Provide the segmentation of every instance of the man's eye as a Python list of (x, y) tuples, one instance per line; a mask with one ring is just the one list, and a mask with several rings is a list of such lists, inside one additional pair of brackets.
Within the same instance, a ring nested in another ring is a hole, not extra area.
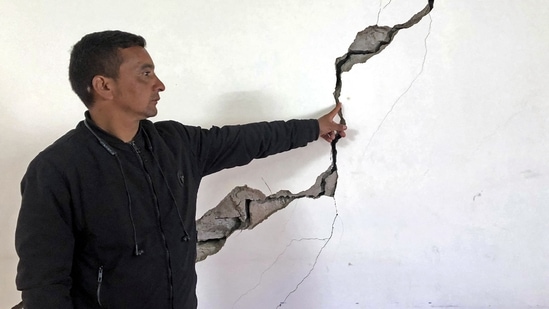
[(147, 77), (151, 75), (153, 73), (150, 71), (146, 71), (142, 73), (144, 74), (143, 75)]

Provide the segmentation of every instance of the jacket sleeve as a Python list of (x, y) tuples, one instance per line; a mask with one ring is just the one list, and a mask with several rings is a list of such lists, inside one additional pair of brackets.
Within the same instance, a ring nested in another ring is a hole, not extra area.
[(70, 295), (72, 259), (73, 257), (74, 239), (71, 226), (70, 199), (68, 183), (64, 180), (62, 174), (55, 168), (53, 164), (35, 159), (30, 165), (21, 183), (22, 202), (17, 223), (15, 238), (16, 250), (19, 256), (19, 261), (16, 280), (17, 288), (22, 291), (22, 296), (25, 309), (42, 308), (73, 308)]
[(317, 139), (319, 135), (319, 125), (316, 119), (309, 120), (299, 120), (264, 122), (243, 125), (227, 126), (221, 128), (213, 127), (209, 130), (201, 129), (199, 138), (195, 139), (198, 143), (195, 147), (203, 175), (207, 175), (223, 169), (247, 164), (254, 159), (267, 157), (267, 156), (307, 145), (308, 143)]

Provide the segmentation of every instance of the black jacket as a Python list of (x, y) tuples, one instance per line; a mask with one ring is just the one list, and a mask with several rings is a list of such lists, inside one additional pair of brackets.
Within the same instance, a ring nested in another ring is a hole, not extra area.
[(214, 127), (208, 130), (184, 125), (171, 121), (153, 123), (146, 120), (141, 122), (139, 132), (131, 143), (125, 143), (98, 128), (88, 118), (37, 156), (30, 164), (21, 184), (22, 202), (16, 230), (16, 249), (20, 258), (16, 282), (22, 293), (25, 308), (179, 308), (197, 308), (195, 263), (196, 249), (196, 228), (195, 224), (197, 191), (202, 177), (226, 168), (247, 164), (252, 160), (305, 145), (318, 137), (319, 129), (317, 120), (294, 120), (286, 122), (258, 123), (238, 126)]

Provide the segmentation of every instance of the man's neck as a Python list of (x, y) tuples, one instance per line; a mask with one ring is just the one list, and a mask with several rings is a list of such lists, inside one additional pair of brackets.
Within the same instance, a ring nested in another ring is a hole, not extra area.
[(130, 142), (134, 138), (138, 131), (139, 127), (139, 119), (131, 119), (126, 115), (122, 113), (116, 113), (106, 112), (99, 109), (90, 108), (89, 110), (90, 116), (93, 121), (98, 127), (112, 135), (118, 138), (124, 142)]

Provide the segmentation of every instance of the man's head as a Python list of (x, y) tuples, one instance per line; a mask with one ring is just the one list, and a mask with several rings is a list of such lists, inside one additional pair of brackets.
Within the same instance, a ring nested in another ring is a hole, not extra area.
[(75, 44), (71, 53), (69, 68), (69, 78), (72, 88), (87, 107), (90, 107), (94, 101), (92, 79), (98, 75), (115, 79), (118, 78), (119, 68), (123, 61), (121, 53), (121, 49), (132, 47), (145, 47), (146, 42), (143, 37), (129, 33), (120, 31), (104, 31), (89, 34), (83, 37), (80, 41)]

